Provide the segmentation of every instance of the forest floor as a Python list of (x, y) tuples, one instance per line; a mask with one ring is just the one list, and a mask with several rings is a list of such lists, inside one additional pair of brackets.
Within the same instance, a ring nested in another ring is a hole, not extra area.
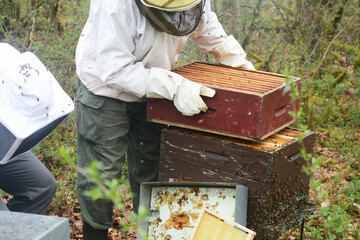
[[(359, 202), (360, 194), (360, 183), (354, 180), (360, 178), (360, 172), (351, 169), (346, 160), (345, 154), (341, 153), (341, 148), (333, 148), (323, 144), (330, 141), (330, 137), (326, 134), (322, 133), (317, 133), (314, 149), (314, 158), (321, 157), (321, 164), (313, 171), (310, 185), (309, 198), (310, 202), (316, 204), (317, 208), (315, 212), (310, 218), (305, 221), (305, 239), (325, 239), (326, 229), (333, 229), (344, 232), (347, 237), (342, 239), (357, 240), (360, 227), (360, 206)], [(76, 184), (76, 169), (68, 164), (64, 164), (51, 153), (35, 149), (36, 155), (52, 173), (57, 180), (58, 184), (58, 190), (49, 207), (47, 214), (54, 216), (65, 217), (69, 219), (71, 236), (71, 240), (80, 240), (83, 238), (82, 231), (82, 222), (80, 216), (80, 209), (77, 197)], [(124, 231), (118, 227), (129, 221), (128, 215), (132, 210), (132, 201), (130, 197), (124, 200), (124, 210), (120, 211), (114, 208), (113, 225), (109, 232), (109, 240), (135, 240), (137, 234), (135, 230)], [(296, 228), (283, 235), (280, 239), (299, 239), (299, 228)], [(356, 144), (360, 148), (360, 131), (351, 131), (349, 138), (357, 139)], [(123, 195), (128, 196), (130, 191), (129, 184), (127, 180), (122, 184), (125, 184)], [(0, 191), (0, 195), (5, 203), (11, 197), (10, 195)]]

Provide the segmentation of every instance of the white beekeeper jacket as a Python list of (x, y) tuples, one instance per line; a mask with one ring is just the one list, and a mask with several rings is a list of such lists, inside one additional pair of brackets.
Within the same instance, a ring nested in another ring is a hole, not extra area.
[[(245, 54), (241, 47), (233, 37), (227, 35), (219, 22), (215, 13), (211, 12), (210, 1), (206, 1), (205, 9), (197, 30), (188, 36), (179, 37), (155, 30), (140, 12), (134, 0), (91, 0), (89, 17), (81, 34), (76, 51), (76, 59), (77, 75), (84, 85), (94, 94), (118, 99), (129, 102), (138, 101), (143, 101), (146, 94), (146, 88), (151, 68), (159, 68), (170, 70), (174, 65), (177, 59), (177, 55), (184, 46), (189, 37), (204, 53), (212, 53), (219, 62), (228, 65), (234, 62), (232, 57), (240, 52), (241, 58), (245, 60)], [(225, 42), (231, 42), (230, 47), (226, 46)]]
[(74, 105), (71, 99), (64, 91), (51, 73), (34, 54), (29, 52), (21, 53), (9, 44), (5, 43), (0, 43), (0, 164), (6, 164), (8, 160), (17, 155), (32, 148), (44, 137), (50, 132), (74, 109)]

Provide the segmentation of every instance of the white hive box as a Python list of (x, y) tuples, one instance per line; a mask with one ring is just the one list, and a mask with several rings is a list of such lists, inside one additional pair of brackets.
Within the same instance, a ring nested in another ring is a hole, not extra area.
[(141, 184), (140, 197), (140, 205), (150, 210), (150, 217), (149, 221), (143, 223), (138, 230), (137, 240), (144, 240), (143, 234), (147, 235), (149, 240), (167, 239), (178, 240), (188, 240), (193, 230), (204, 203), (213, 211), (221, 214), (232, 221), (243, 218), (244, 213), (246, 219), (246, 205), (241, 204), (247, 200), (247, 197), (242, 190), (238, 191), (236, 184), (223, 183), (173, 182), (145, 182)]

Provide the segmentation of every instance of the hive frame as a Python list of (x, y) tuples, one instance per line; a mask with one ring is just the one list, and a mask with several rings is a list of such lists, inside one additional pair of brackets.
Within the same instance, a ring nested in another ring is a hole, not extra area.
[(206, 204), (204, 204), (202, 208), (201, 212), (198, 218), (193, 231), (189, 239), (190, 240), (197, 240), (196, 235), (198, 232), (201, 221), (203, 221), (205, 214), (207, 213), (220, 220), (221, 221), (238, 229), (241, 230), (247, 234), (247, 236), (245, 240), (253, 240), (256, 234), (257, 233), (235, 222), (208, 209), (208, 205)]

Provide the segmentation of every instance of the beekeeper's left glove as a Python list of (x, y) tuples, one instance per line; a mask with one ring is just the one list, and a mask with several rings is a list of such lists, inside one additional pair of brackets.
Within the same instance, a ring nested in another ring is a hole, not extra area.
[(247, 60), (246, 59), (246, 54), (245, 52), (237, 40), (231, 35), (229, 35), (216, 49), (211, 52), (219, 63), (232, 67), (237, 68), (242, 68), (251, 70), (255, 70), (255, 68), (252, 63)]
[(164, 98), (170, 100), (172, 100), (175, 106), (183, 115), (188, 116), (192, 116), (196, 114), (200, 113), (200, 111), (206, 112), (208, 108), (200, 96), (213, 97), (215, 94), (215, 90), (209, 88), (191, 81), (185, 78), (178, 74), (164, 69), (152, 67), (150, 70), (149, 78), (147, 83), (147, 87), (146, 98)]

